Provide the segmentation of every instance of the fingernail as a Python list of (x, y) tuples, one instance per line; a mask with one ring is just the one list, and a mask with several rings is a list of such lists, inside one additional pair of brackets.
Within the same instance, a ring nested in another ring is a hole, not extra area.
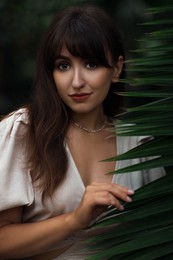
[(130, 189), (128, 189), (128, 194), (134, 194), (134, 191)]
[(127, 202), (132, 202), (132, 200), (128, 195), (126, 198)]
[(124, 208), (121, 204), (119, 207), (119, 210), (123, 211), (124, 209)]

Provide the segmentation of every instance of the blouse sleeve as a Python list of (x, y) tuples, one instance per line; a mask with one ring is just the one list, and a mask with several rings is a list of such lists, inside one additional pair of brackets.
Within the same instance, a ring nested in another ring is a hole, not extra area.
[(24, 115), (20, 112), (16, 112), (2, 121), (0, 124), (0, 211), (16, 207), (18, 206), (29, 205), (33, 202), (33, 190), (31, 178), (29, 172), (26, 168), (24, 164), (24, 148), (22, 138), (22, 132), (26, 126), (22, 118)]
[[(145, 185), (162, 177), (166, 175), (165, 169), (163, 167), (160, 167), (156, 168), (152, 168), (148, 170), (144, 170), (142, 171), (143, 177), (143, 184)], [(147, 141), (147, 140), (151, 140), (153, 138), (151, 137), (148, 137), (144, 138), (139, 138), (138, 141), (138, 145), (143, 143)], [(141, 157), (140, 162), (145, 162), (149, 160), (153, 159), (153, 157), (148, 157), (144, 158), (142, 158)]]
[[(164, 168), (160, 167), (161, 168), (156, 168), (145, 170), (140, 170), (128, 173), (116, 174), (115, 174), (113, 178), (113, 182), (126, 186), (134, 190), (138, 189), (144, 185), (149, 183), (165, 175), (165, 171)], [(152, 137), (146, 136), (147, 137), (133, 136), (119, 136), (117, 139), (117, 146), (118, 154), (122, 154), (132, 149), (149, 140), (153, 138)], [(142, 162), (146, 162), (152, 158), (146, 157), (144, 158), (137, 158), (118, 161), (117, 165), (117, 169), (119, 169), (135, 165)]]

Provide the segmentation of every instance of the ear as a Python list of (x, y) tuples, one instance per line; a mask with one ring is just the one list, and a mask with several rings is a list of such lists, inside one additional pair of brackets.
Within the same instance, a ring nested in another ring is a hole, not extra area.
[(115, 64), (114, 69), (113, 75), (112, 82), (115, 83), (119, 80), (119, 77), (122, 71), (123, 67), (124, 60), (123, 56), (119, 56), (118, 59), (117, 63)]

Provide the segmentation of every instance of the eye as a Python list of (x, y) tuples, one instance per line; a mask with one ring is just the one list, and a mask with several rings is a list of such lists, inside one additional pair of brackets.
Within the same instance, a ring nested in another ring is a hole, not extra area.
[(87, 61), (86, 63), (86, 67), (89, 69), (96, 69), (98, 66), (99, 65), (95, 63), (97, 62), (91, 61)]
[(60, 62), (56, 64), (56, 68), (62, 71), (65, 71), (69, 69), (70, 67), (69, 63), (67, 62)]

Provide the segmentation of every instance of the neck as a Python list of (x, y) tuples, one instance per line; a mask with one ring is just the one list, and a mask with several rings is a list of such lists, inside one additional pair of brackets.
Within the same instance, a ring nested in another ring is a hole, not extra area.
[(85, 128), (90, 129), (99, 129), (105, 122), (106, 117), (103, 112), (98, 113), (82, 114), (73, 114), (71, 117), (71, 121), (77, 123), (79, 125), (80, 125)]
[(93, 129), (82, 126), (82, 125), (71, 120), (72, 125), (88, 133), (98, 133), (102, 131), (106, 126), (108, 121), (107, 122), (107, 117), (105, 117), (104, 123), (98, 128)]

